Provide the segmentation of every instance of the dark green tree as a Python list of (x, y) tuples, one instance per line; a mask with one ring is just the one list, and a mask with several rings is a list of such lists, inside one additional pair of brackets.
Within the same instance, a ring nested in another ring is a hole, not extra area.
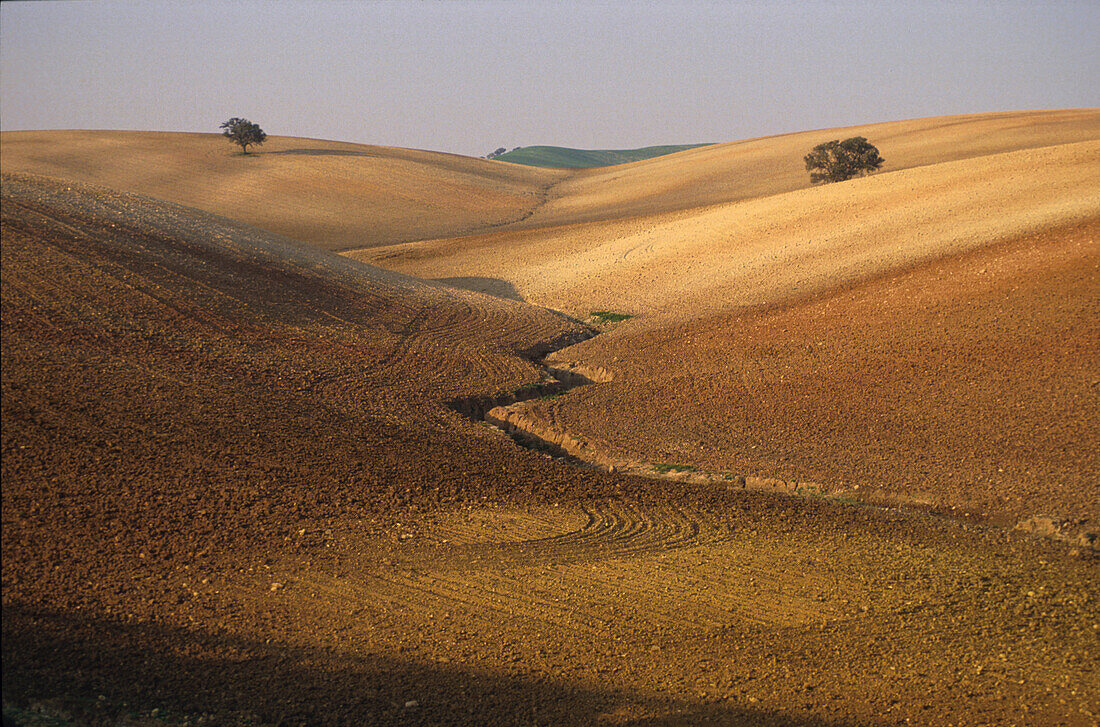
[(816, 146), (804, 158), (806, 169), (810, 172), (811, 184), (838, 182), (871, 173), (878, 170), (884, 162), (877, 148), (869, 143), (865, 137), (854, 137), (839, 141), (830, 141)]
[(248, 145), (262, 145), (267, 137), (266, 133), (257, 125), (244, 118), (233, 117), (220, 125), (224, 136), (241, 147), (244, 154), (248, 154)]

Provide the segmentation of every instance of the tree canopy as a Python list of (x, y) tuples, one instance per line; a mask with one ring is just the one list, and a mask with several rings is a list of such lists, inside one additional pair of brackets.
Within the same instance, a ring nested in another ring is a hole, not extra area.
[(815, 146), (804, 159), (807, 171), (809, 171), (812, 184), (836, 182), (871, 173), (878, 170), (884, 162), (877, 148), (869, 143), (865, 137), (853, 137), (840, 141), (834, 140)]
[(243, 153), (247, 154), (249, 145), (262, 145), (267, 137), (266, 133), (257, 125), (244, 118), (234, 117), (221, 124), (219, 128), (223, 129), (223, 135), (237, 145), (241, 146)]

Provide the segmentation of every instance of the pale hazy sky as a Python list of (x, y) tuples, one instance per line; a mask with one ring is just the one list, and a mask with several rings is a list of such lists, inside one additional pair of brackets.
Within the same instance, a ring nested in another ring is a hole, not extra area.
[(229, 116), (246, 116), (274, 135), (294, 135), (483, 155), (499, 146), (547, 144), (589, 148), (625, 148), (668, 143), (714, 142), (833, 126), (968, 112), (1100, 106), (1100, 1), (922, 2), (918, 0), (758, 2), (592, 2), (427, 0), (398, 2), (267, 1), (3, 2), (0, 6), (0, 129), (64, 128), (214, 131)]

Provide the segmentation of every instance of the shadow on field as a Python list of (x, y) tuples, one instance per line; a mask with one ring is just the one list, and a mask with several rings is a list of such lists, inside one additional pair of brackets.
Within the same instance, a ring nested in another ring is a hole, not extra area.
[(313, 156), (344, 156), (367, 157), (375, 157), (379, 155), (363, 151), (353, 150), (325, 149), (312, 149), (298, 148), (296, 149), (282, 150), (278, 151), (264, 152), (265, 155), (290, 155)]
[(5, 724), (27, 722), (37, 707), (71, 724), (158, 723), (178, 724), (204, 715), (206, 724), (344, 725), (588, 725), (603, 723), (641, 727), (692, 724), (767, 725), (773, 727), (839, 727), (840, 723), (811, 720), (749, 710), (728, 703), (698, 704), (587, 689), (531, 677), (490, 674), (456, 664), (418, 663), (388, 654), (350, 654), (344, 646), (310, 647), (254, 641), (232, 635), (219, 635), (150, 624), (129, 624), (71, 614), (47, 613), (9, 603), (3, 610), (3, 688)]
[(432, 280), (454, 287), (471, 291), (485, 293), (497, 297), (521, 302), (525, 301), (511, 283), (501, 279), (482, 277), (452, 277), (448, 278), (436, 278)]

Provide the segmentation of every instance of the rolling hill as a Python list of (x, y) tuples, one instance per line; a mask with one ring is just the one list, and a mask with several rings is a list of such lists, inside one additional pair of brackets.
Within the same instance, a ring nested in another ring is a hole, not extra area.
[(87, 131), (0, 132), (0, 170), (43, 174), (144, 194), (239, 220), (325, 249), (342, 251), (420, 240), (449, 238), (514, 229), (529, 229), (667, 213), (788, 192), (810, 187), (801, 157), (818, 142), (864, 134), (883, 151), (887, 171), (1097, 138), (1100, 134), (1100, 114), (1095, 110), (1076, 110), (1002, 113), (923, 119), (808, 132), (704, 146), (623, 166), (568, 170), (509, 165), (441, 153), (272, 136), (258, 152), (244, 157), (217, 134)]
[(864, 136), (879, 148), (886, 161), (881, 174), (917, 167), (1100, 138), (1100, 113), (1095, 109), (997, 113), (918, 119), (794, 133), (706, 146), (621, 167), (578, 170), (552, 187), (547, 202), (512, 227), (532, 228), (655, 215), (787, 193), (811, 187), (802, 157), (815, 145), (833, 139)]
[[(4, 721), (85, 724), (881, 724), (1091, 724), (1100, 693), (1095, 677), (1100, 406), (1100, 109), (929, 118), (705, 146), (613, 168), (550, 170), (406, 150), (272, 137), (261, 154), (239, 156), (218, 136), (124, 132), (6, 132), (0, 135), (0, 244), (2, 321)], [(865, 134), (888, 161), (880, 175), (811, 188), (800, 157), (819, 140)]]
[[(771, 477), (837, 490), (886, 490), (893, 496), (980, 512), (1015, 524), (1037, 516), (1096, 522), (1100, 514), (1090, 490), (1100, 471), (1091, 443), (1100, 439), (1098, 391), (1082, 382), (1100, 379), (1095, 309), (1098, 255), (1094, 224), (1100, 217), (1100, 139), (957, 158), (965, 145), (979, 143), (972, 122), (933, 124), (924, 150), (905, 132), (906, 155), (929, 162), (846, 182), (661, 213), (391, 246), (348, 254), (421, 277), (481, 281), (481, 290), (504, 285), (518, 297), (583, 318), (600, 309), (635, 316), (567, 354), (578, 364), (613, 372), (613, 381), (534, 408), (528, 419), (555, 440), (567, 436), (598, 444), (603, 459), (681, 464), (699, 469)], [(917, 299), (889, 287), (875, 287), (882, 298), (851, 305), (851, 320), (884, 322), (840, 333), (829, 309), (807, 301), (842, 301), (849, 290), (923, 270), (928, 277), (920, 310), (888, 305), (888, 301)], [(769, 342), (749, 338), (750, 321), (774, 321), (803, 305), (823, 322), (798, 343), (787, 325)], [(988, 277), (972, 275), (970, 293), (932, 281), (976, 254), (992, 255)], [(1023, 133), (995, 117), (980, 142), (985, 150), (1017, 144)], [(718, 153), (710, 147), (637, 165), (638, 176), (650, 175), (654, 164), (684, 164), (690, 155)], [(546, 203), (525, 225), (569, 207), (569, 196)], [(1039, 341), (1046, 341), (1043, 387), (1032, 386)], [(1007, 251), (1048, 239), (1045, 257)], [(606, 179), (600, 196), (638, 189), (629, 175), (618, 189)], [(857, 401), (860, 414), (836, 415)], [(1007, 130), (1000, 140), (991, 130), (1000, 124)], [(1035, 439), (1037, 427), (1053, 438)]]
[(687, 145), (664, 145), (625, 150), (588, 150), (551, 146), (533, 146), (517, 148), (494, 157), (495, 160), (530, 166), (565, 169), (600, 167), (611, 166), (639, 161), (704, 146), (708, 144), (691, 144)]
[[(186, 553), (206, 549), (226, 539), (233, 545), (282, 539), (301, 515), (317, 522), (349, 508), (365, 518), (393, 512), (419, 499), (480, 497), (479, 474), (462, 464), (473, 441), (488, 441), (488, 450), (513, 451), (494, 438), (483, 436), (443, 404), (455, 396), (511, 390), (538, 379), (537, 367), (515, 352), (585, 335), (584, 326), (539, 308), (426, 282), (307, 248), (248, 226), (136, 195), (28, 175), (3, 176), (4, 439), (4, 533), (15, 543), (64, 511), (64, 502), (117, 513), (109, 531), (86, 530), (80, 518), (53, 533), (54, 544), (32, 561), (8, 559), (23, 551), (5, 549), (5, 570), (23, 572), (25, 587), (46, 587), (57, 558), (65, 556), (71, 568), (97, 568), (83, 559), (101, 550), (140, 548)], [(43, 473), (49, 473), (49, 493), (37, 492)]]
[(257, 151), (244, 156), (219, 135), (143, 132), (82, 131), (0, 133), (3, 154), (0, 167), (5, 172), (30, 172), (136, 192), (222, 215), (326, 249), (361, 247), (398, 241), (464, 234), (518, 221), (544, 200), (546, 189), (564, 173), (530, 167), (498, 165), (482, 160), (440, 153), (273, 136)]

